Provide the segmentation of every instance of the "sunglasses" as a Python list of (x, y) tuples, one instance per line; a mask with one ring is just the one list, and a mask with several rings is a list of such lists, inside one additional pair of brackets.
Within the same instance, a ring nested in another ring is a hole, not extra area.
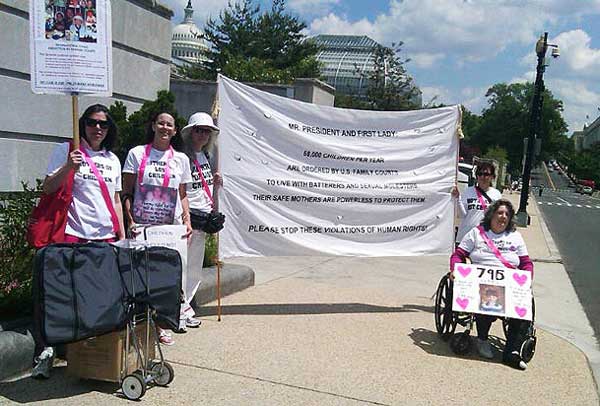
[(494, 176), (489, 172), (480, 172), (476, 174), (478, 175), (476, 176), (485, 176), (483, 177)]
[(210, 133), (212, 129), (203, 127), (196, 126), (192, 128), (193, 133), (194, 132), (201, 133)]
[(90, 118), (86, 118), (85, 121), (85, 125), (89, 127), (95, 127), (99, 125), (101, 129), (108, 129), (110, 124), (108, 120), (98, 120)]

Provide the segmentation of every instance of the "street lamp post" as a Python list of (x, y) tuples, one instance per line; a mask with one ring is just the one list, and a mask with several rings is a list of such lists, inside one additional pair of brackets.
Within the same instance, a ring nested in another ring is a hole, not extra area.
[(547, 43), (548, 34), (547, 32), (536, 42), (536, 53), (538, 58), (534, 88), (534, 93), (531, 108), (531, 112), (529, 126), (529, 132), (524, 164), (521, 194), (519, 208), (516, 217), (517, 223), (522, 226), (529, 225), (529, 217), (527, 213), (527, 208), (532, 165), (536, 139), (540, 128), (542, 108), (542, 94), (544, 86), (543, 77), (546, 65), (545, 57), (548, 47), (554, 48), (552, 56), (556, 58), (559, 54), (557, 45)]

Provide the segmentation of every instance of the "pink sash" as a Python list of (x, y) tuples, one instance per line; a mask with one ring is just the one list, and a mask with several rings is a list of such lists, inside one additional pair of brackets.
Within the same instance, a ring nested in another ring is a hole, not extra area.
[[(143, 184), (143, 177), (145, 169), (146, 163), (148, 159), (151, 152), (152, 144), (147, 144), (145, 148), (145, 152), (141, 162), (138, 172), (138, 182), (140, 185)], [(165, 172), (163, 178), (163, 182), (162, 187), (168, 187), (170, 180), (170, 167), (169, 165), (174, 155), (174, 151), (171, 145), (169, 148), (165, 168)]]
[(85, 160), (96, 177), (98, 181), (102, 196), (109, 211), (111, 216), (111, 220), (113, 224), (113, 231), (117, 234), (119, 230), (119, 223), (117, 215), (114, 206), (113, 201), (110, 196), (105, 180), (99, 172), (95, 164), (91, 159), (85, 147), (80, 148), (82, 152)]
[(481, 225), (476, 227), (478, 229), (481, 236), (491, 250), (494, 254), (502, 263), (506, 268), (515, 269), (516, 269), (516, 267), (507, 261), (502, 255), (494, 243), (486, 234), (484, 229)]
[(484, 212), (487, 208), (488, 207), (486, 202), (478, 188), (479, 187), (474, 186), (475, 191), (477, 195), (479, 202), (483, 208)]
[(197, 172), (198, 172), (202, 182), (203, 188), (211, 203), (211, 207), (214, 207), (214, 201), (208, 185), (204, 177), (202, 172), (201, 167), (197, 159), (194, 159), (194, 164), (196, 168)]

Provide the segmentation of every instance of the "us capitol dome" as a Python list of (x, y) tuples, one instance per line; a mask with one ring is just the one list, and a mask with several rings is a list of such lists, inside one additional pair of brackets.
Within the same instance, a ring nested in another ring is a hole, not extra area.
[(202, 31), (197, 27), (193, 21), (193, 8), (190, 0), (189, 0), (185, 10), (185, 17), (182, 23), (174, 27), (172, 37), (172, 60), (174, 64), (179, 66), (199, 63), (207, 58), (202, 54), (209, 49), (202, 37)]

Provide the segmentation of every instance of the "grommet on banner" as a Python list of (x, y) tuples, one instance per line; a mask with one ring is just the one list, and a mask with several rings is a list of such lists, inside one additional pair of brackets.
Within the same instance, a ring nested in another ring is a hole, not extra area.
[(234, 155), (233, 155), (235, 160), (237, 161), (241, 161), (242, 158), (241, 155), (240, 155), (236, 153), (234, 153)]
[(444, 133), (445, 131), (445, 129), (443, 128), (439, 128), (438, 132), (440, 133)]
[(419, 128), (417, 128), (413, 131), (418, 134), (421, 133), (421, 129)]
[(269, 119), (272, 117), (271, 113), (268, 112), (264, 112), (264, 116)]
[(261, 163), (265, 165), (267, 165), (270, 163), (264, 159), (261, 159)]
[(342, 215), (338, 215), (337, 217), (336, 215), (337, 220), (339, 221), (343, 219), (343, 216)]

